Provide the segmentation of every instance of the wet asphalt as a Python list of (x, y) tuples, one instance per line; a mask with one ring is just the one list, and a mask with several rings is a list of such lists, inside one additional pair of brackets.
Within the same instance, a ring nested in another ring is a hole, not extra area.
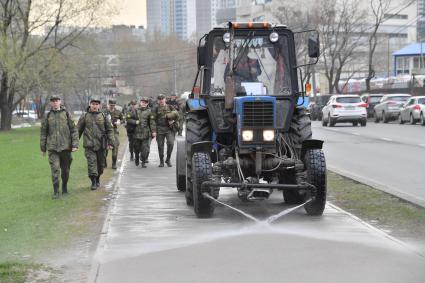
[(421, 206), (425, 208), (425, 176), (424, 172), (425, 166), (425, 127), (420, 125), (401, 125), (394, 122), (386, 124), (381, 123), (377, 124), (370, 120), (366, 127), (354, 127), (348, 123), (338, 124), (334, 127), (322, 127), (320, 122), (316, 121), (312, 123), (314, 137), (325, 141), (324, 146), (328, 168), (334, 171), (392, 194)]
[[(153, 140), (151, 149), (150, 162), (147, 169), (136, 167), (126, 154), (120, 171), (114, 195), (105, 223), (93, 263), (89, 282), (290, 282), (425, 282), (425, 256), (418, 253), (415, 248), (407, 245), (368, 225), (329, 203), (322, 217), (311, 217), (301, 208), (269, 225), (255, 222), (225, 207), (217, 205), (213, 219), (197, 219), (192, 208), (186, 205), (183, 193), (177, 191), (175, 183), (175, 168), (158, 168), (156, 144)], [(219, 199), (247, 212), (262, 221), (290, 207), (284, 204), (282, 194), (276, 190), (268, 201), (243, 203), (237, 198), (235, 189), (222, 189)]]

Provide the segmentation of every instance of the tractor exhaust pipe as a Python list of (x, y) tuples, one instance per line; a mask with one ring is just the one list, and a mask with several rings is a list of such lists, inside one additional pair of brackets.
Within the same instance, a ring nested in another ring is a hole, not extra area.
[(251, 201), (261, 200), (265, 200), (268, 199), (271, 194), (271, 190), (269, 189), (253, 189), (248, 195), (247, 199)]

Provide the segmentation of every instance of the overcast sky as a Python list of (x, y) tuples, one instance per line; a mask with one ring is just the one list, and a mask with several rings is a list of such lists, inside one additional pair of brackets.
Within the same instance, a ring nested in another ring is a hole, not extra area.
[(144, 25), (146, 28), (146, 0), (122, 0), (118, 2), (120, 7), (120, 14), (113, 19), (113, 24), (140, 25)]

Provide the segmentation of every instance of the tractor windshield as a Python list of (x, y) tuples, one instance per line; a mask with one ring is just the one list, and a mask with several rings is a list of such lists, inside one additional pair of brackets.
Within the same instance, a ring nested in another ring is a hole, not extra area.
[[(247, 36), (235, 37), (233, 43), (234, 46), (232, 55), (230, 53), (230, 44), (224, 42), (222, 37), (217, 37), (214, 39), (213, 54), (213, 61), (211, 83), (211, 95), (224, 95), (224, 90), (226, 77), (232, 75), (238, 95), (270, 95), (291, 95), (291, 81), (287, 39), (286, 36), (281, 36), (277, 42), (273, 43), (269, 40), (269, 36), (257, 36), (252, 33)], [(231, 67), (230, 56), (234, 59)]]

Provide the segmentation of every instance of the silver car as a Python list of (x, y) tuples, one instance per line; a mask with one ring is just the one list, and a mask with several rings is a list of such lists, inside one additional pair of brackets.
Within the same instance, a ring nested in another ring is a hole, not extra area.
[(399, 118), (400, 110), (405, 103), (412, 95), (406, 94), (385, 94), (381, 99), (379, 104), (374, 107), (374, 111), (375, 123), (380, 123), (378, 122), (382, 120), (385, 124), (392, 120), (396, 120)]
[(413, 125), (417, 123), (418, 122), (422, 122), (420, 123), (424, 124), (425, 105), (425, 96), (417, 96), (415, 97), (411, 97), (402, 107), (400, 111), (399, 122), (401, 124), (408, 122)]

